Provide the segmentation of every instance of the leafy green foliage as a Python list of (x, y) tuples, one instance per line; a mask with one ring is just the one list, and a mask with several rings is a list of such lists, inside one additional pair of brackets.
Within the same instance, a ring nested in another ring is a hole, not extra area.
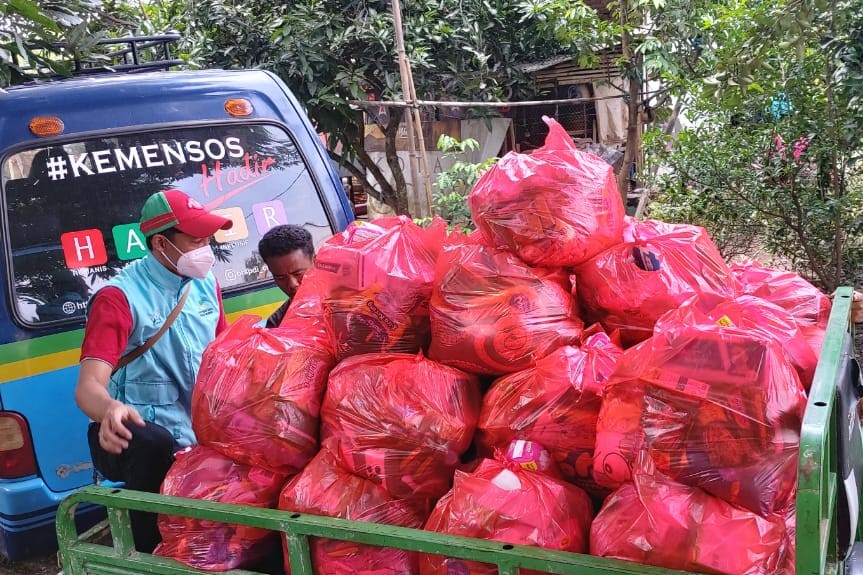
[[(7, 0), (0, 4), (0, 87), (26, 80), (33, 71), (45, 71), (69, 76), (75, 59), (91, 51), (99, 37), (87, 31), (94, 18), (93, 13), (101, 8), (101, 0)], [(64, 41), (67, 47), (61, 55), (56, 48), (56, 43)]]
[(642, 107), (650, 109), (652, 114), (667, 117), (672, 95), (687, 91), (692, 83), (712, 74), (716, 63), (713, 54), (719, 42), (714, 34), (715, 14), (729, 3), (723, 0), (613, 0), (607, 4), (610, 11), (609, 18), (601, 18), (595, 10), (580, 0), (520, 0), (518, 4), (525, 17), (529, 16), (537, 23), (530, 29), (541, 38), (553, 37), (558, 49), (572, 52), (581, 66), (595, 65), (601, 52), (621, 53), (624, 38), (631, 55), (624, 54), (618, 63), (624, 76), (638, 82), (651, 82), (651, 89), (642, 93)]
[[(189, 3), (184, 0), (159, 0), (148, 2), (125, 0), (9, 0), (4, 3), (0, 2), (0, 86), (28, 80), (36, 76), (51, 74), (69, 76), (77, 66), (111, 65), (112, 61), (108, 54), (117, 48), (98, 44), (103, 39), (135, 35), (156, 35), (175, 31), (181, 34), (179, 45), (173, 47), (173, 56), (182, 59), (191, 67), (202, 67), (201, 51), (205, 44), (205, 36), (191, 23)], [(154, 49), (141, 51), (139, 57), (145, 61), (162, 57), (162, 53)]]
[[(808, 18), (809, 29), (787, 21), (780, 28), (800, 33), (791, 41), (768, 42), (755, 35), (771, 31), (764, 19), (779, 14), (765, 2), (746, 5), (757, 13), (749, 19), (738, 17), (735, 34), (727, 33), (721, 54), (734, 54), (738, 63), (735, 73), (693, 88), (688, 97), (690, 119), (695, 125), (680, 136), (670, 153), (662, 150), (669, 142), (656, 134), (648, 140), (653, 162), (671, 169), (658, 179), (661, 195), (652, 207), (652, 215), (701, 224), (708, 228), (727, 256), (762, 249), (788, 263), (826, 290), (854, 281), (861, 264), (860, 221), (863, 216), (863, 190), (857, 177), (863, 113), (852, 104), (853, 92), (834, 71), (841, 54), (841, 44), (832, 49), (824, 40), (843, 19), (827, 13)], [(722, 61), (725, 70), (731, 70), (729, 56)], [(753, 70), (744, 69), (741, 62), (752, 62)], [(757, 76), (757, 87), (746, 76)]]
[(206, 34), (195, 25), (193, 7), (195, 3), (184, 0), (156, 0), (145, 2), (139, 2), (135, 0), (103, 0), (103, 9), (102, 16), (97, 26), (101, 28), (105, 35), (113, 37), (159, 35), (177, 31), (181, 37), (177, 43), (172, 45), (172, 57), (183, 60), (189, 68), (204, 68), (207, 64), (204, 60), (206, 41)]
[[(270, 1), (248, 3), (202, 0), (196, 3), (195, 20), (206, 34), (209, 62), (222, 67), (263, 67), (275, 71), (305, 104), (319, 131), (329, 134), (333, 158), (365, 181), (368, 192), (403, 213), (407, 208), (405, 179), (396, 152), (396, 133), (405, 109), (392, 108), (378, 122), (385, 135), (386, 157), (392, 177), (386, 178), (363, 148), (365, 128), (361, 111), (349, 105), (348, 100), (365, 100), (371, 95), (380, 100), (403, 100), (389, 0), (300, 0), (288, 3)], [(498, 100), (530, 94), (529, 83), (516, 64), (537, 55), (535, 38), (525, 32), (521, 12), (506, 0), (418, 0), (403, 4), (405, 40), (418, 96), (424, 99)]]
[(825, 43), (825, 48), (834, 54), (834, 65), (833, 80), (837, 85), (841, 86), (842, 94), (846, 99), (849, 107), (857, 111), (863, 108), (863, 3), (859, 0), (842, 0), (834, 6), (834, 13), (841, 15), (841, 25), (833, 28), (832, 33)]
[[(661, 194), (650, 211), (654, 216), (706, 225), (727, 256), (766, 250), (799, 270), (826, 289), (850, 281), (861, 263), (859, 237), (861, 194), (858, 163), (863, 128), (863, 0), (616, 0), (608, 3), (613, 17), (603, 24), (577, 0), (521, 0), (520, 6), (548, 29), (562, 45), (586, 61), (599, 50), (623, 50), (620, 65), (624, 75), (635, 81), (646, 81), (637, 107), (655, 119), (670, 120), (669, 107), (684, 109), (692, 127), (672, 143), (671, 130), (653, 127), (645, 135), (645, 150)], [(775, 146), (782, 139), (783, 154)]]
[(479, 163), (467, 163), (458, 158), (467, 152), (479, 149), (479, 144), (476, 140), (469, 138), (462, 141), (447, 135), (440, 135), (437, 144), (437, 149), (441, 152), (444, 159), (451, 159), (455, 160), (451, 167), (443, 171), (437, 175), (433, 197), (433, 213), (447, 222), (451, 228), (457, 227), (462, 230), (468, 232), (475, 228), (467, 202), (467, 196), (480, 176), (488, 169), (496, 163), (497, 158), (489, 158)]

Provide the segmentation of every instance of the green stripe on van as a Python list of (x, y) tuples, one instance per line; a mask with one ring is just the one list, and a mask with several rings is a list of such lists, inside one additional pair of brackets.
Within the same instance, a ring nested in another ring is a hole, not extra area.
[[(76, 329), (71, 331), (0, 345), (0, 365), (53, 353), (79, 348), (83, 339), (84, 329)], [(226, 314), (234, 313), (246, 309), (282, 301), (286, 298), (279, 288), (274, 287), (242, 295), (226, 298), (223, 303)]]
[(232, 297), (224, 300), (223, 304), (226, 315), (247, 309), (286, 300), (286, 295), (277, 287), (267, 289), (253, 292), (239, 296)]
[(76, 329), (71, 331), (0, 345), (0, 365), (76, 348), (80, 346), (83, 339), (84, 329)]

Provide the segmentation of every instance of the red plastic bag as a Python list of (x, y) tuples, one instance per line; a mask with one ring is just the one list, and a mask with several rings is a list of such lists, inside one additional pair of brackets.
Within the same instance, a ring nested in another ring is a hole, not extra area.
[(479, 179), (468, 197), (471, 214), (481, 234), (490, 245), (510, 250), (530, 265), (550, 267), (567, 267), (580, 264), (604, 250), (620, 242), (625, 211), (617, 187), (612, 167), (599, 157), (577, 150), (571, 138), (556, 120), (543, 117), (550, 130), (544, 145), (530, 154), (508, 153)]
[(757, 320), (745, 319), (736, 301), (703, 314), (694, 301), (662, 317), (653, 338), (625, 352), (606, 386), (597, 426), (594, 477), (601, 486), (616, 487), (628, 479), (639, 451), (647, 450), (659, 471), (684, 484), (697, 486), (724, 500), (764, 515), (780, 511), (792, 503), (796, 482), (799, 435), (806, 398), (798, 376), (775, 337), (754, 326)]
[(476, 377), (426, 359), (422, 355), (392, 354), (372, 354), (346, 359), (331, 372), (322, 412), (321, 440), (335, 438), (341, 463), (350, 471), (380, 483), (393, 496), (399, 498), (436, 498), (448, 491), (460, 455), (470, 446), (480, 409), (479, 383)]
[(732, 299), (709, 295), (702, 295), (690, 299), (673, 312), (667, 314), (656, 323), (655, 332), (667, 329), (675, 330), (681, 325), (708, 325), (714, 323), (733, 326), (769, 337), (781, 344), (786, 356), (797, 372), (801, 382), (806, 390), (810, 388), (818, 360), (807, 340), (805, 335), (793, 318), (783, 309), (759, 297), (742, 295)]
[(668, 224), (653, 220), (639, 221), (628, 219), (625, 242), (609, 249), (576, 269), (578, 294), (587, 320), (591, 322), (600, 321), (609, 333), (619, 330), (621, 339), (626, 348), (650, 337), (655, 323), (662, 314), (677, 307), (692, 296), (700, 294), (715, 294), (731, 297), (735, 295), (736, 281), (720, 254), (703, 228), (681, 224)]
[(831, 309), (831, 301), (823, 292), (795, 273), (787, 271), (765, 267), (755, 262), (751, 261), (729, 267), (737, 279), (742, 293), (762, 298), (786, 310), (798, 324), (806, 337), (816, 356), (819, 357)]
[[(198, 445), (179, 452), (162, 485), (161, 494), (192, 498), (206, 501), (237, 504), (263, 508), (275, 507), (279, 493), (288, 476), (233, 462), (213, 449)], [(195, 568), (210, 571), (222, 571), (250, 566), (278, 549), (278, 540), (275, 533), (268, 530), (183, 517), (160, 515), (157, 522), (163, 540), (154, 551), (155, 555), (169, 557)]]
[[(352, 474), (341, 467), (336, 457), (325, 445), (305, 469), (285, 486), (279, 498), (279, 509), (309, 514), (421, 529), (426, 517), (420, 509), (405, 501), (395, 499), (376, 483)], [(413, 575), (417, 573), (417, 554), (403, 550), (363, 545), (351, 542), (322, 538), (313, 538), (311, 542), (312, 562), (316, 574), (337, 575)], [(290, 574), (288, 551), (285, 545), (285, 572)]]
[(192, 423), (199, 443), (210, 446), (238, 462), (283, 473), (295, 473), (303, 468), (318, 450), (319, 413), (328, 375), (335, 361), (328, 350), (319, 346), (317, 337), (298, 329), (254, 327), (255, 318), (245, 315), (229, 327), (205, 350), (192, 398)]
[(509, 252), (488, 247), (476, 235), (469, 237), (454, 234), (442, 250), (437, 269), (437, 281), (431, 301), (432, 342), (428, 352), (430, 358), (472, 373), (494, 375), (517, 372), (535, 365), (536, 361), (561, 346), (575, 343), (581, 335), (583, 324), (577, 315), (577, 304), (571, 293), (570, 280), (562, 270), (529, 267)]
[[(585, 492), (573, 485), (540, 472), (529, 471), (516, 464), (488, 459), (484, 459), (473, 473), (456, 472), (453, 489), (440, 499), (425, 526), (426, 530), (513, 544), (534, 546), (549, 549), (583, 553), (588, 551), (588, 534), (593, 513), (592, 503)], [(495, 575), (498, 569), (492, 565), (434, 555), (422, 555), (420, 559), (420, 575), (444, 575), (455, 573), (462, 575)], [(536, 572), (521, 570), (525, 575)]]
[(783, 556), (783, 561), (777, 575), (795, 575), (796, 571), (796, 508), (792, 507), (786, 515), (785, 520), (786, 533), (785, 542), (785, 552)]
[(681, 485), (660, 475), (637, 472), (632, 483), (624, 484), (608, 498), (593, 523), (590, 532), (590, 553), (597, 556), (614, 558), (667, 568), (702, 573), (729, 575), (773, 575), (782, 562), (786, 542), (784, 521), (776, 516), (765, 518), (711, 496), (698, 488)]
[(587, 338), (581, 348), (565, 346), (538, 361), (536, 367), (497, 379), (484, 396), (477, 430), (476, 441), (480, 455), (491, 456), (495, 450), (504, 448), (516, 438), (540, 443), (550, 452), (562, 471), (564, 478), (592, 492), (601, 493), (593, 480), (592, 470), (597, 420), (601, 404), (602, 388), (613, 371), (622, 351), (606, 334), (599, 332)]
[(330, 336), (325, 319), (322, 299), (319, 289), (320, 282), (316, 277), (320, 272), (313, 268), (307, 271), (302, 282), (284, 315), (279, 327), (296, 331), (303, 333), (305, 342), (326, 350), (335, 357), (336, 353), (333, 340)]
[(355, 221), (343, 232), (332, 237), (318, 251), (313, 274), (306, 276), (297, 296), (298, 311), (294, 315), (309, 315), (299, 309), (311, 312), (319, 305), (338, 360), (358, 354), (389, 352), (415, 353), (427, 347), (430, 336), (428, 302), (431, 295), (435, 264), (446, 232), (446, 224), (436, 219), (428, 229), (422, 229), (405, 216), (376, 220), (372, 223)]

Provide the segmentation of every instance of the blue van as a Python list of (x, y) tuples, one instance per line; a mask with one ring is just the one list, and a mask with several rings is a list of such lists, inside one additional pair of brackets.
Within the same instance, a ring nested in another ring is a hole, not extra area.
[[(0, 554), (14, 561), (55, 547), (54, 518), (58, 503), (77, 488), (92, 483), (94, 475), (86, 442), (87, 417), (77, 409), (73, 398), (87, 299), (129, 262), (147, 253), (137, 222), (144, 199), (156, 190), (179, 189), (235, 221), (232, 229), (215, 236), (215, 273), (221, 285), (229, 321), (244, 312), (265, 316), (284, 300), (257, 252), (258, 238), (276, 224), (291, 223), (306, 226), (318, 243), (346, 227), (353, 218), (352, 208), (324, 147), (297, 100), (277, 77), (265, 71), (146, 71), (137, 60), (106, 72), (53, 81), (35, 82), (0, 91), (0, 280), (3, 288), (0, 300)], [(81, 521), (92, 521), (97, 509), (80, 510)]]

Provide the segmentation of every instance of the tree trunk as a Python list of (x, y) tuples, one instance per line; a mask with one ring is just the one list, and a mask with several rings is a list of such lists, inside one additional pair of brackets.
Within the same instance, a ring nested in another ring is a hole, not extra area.
[(631, 167), (636, 158), (641, 145), (640, 101), (641, 93), (641, 75), (638, 64), (638, 59), (632, 48), (630, 35), (628, 30), (629, 18), (629, 5), (627, 0), (619, 0), (619, 6), (622, 31), (621, 38), (621, 47), (623, 59), (625, 63), (625, 74), (629, 81), (628, 92), (628, 102), (627, 137), (623, 160), (622, 167), (617, 179), (618, 189), (625, 207), (628, 201), (629, 181)]
[[(388, 126), (382, 126), (386, 137), (386, 161), (392, 172), (395, 185), (387, 179), (380, 167), (364, 148), (364, 141), (362, 137), (348, 146), (362, 169), (335, 152), (328, 150), (329, 156), (338, 162), (360, 180), (366, 192), (377, 200), (391, 207), (399, 214), (408, 214), (406, 188), (406, 183), (395, 150), (395, 139), (398, 132), (397, 128), (404, 110), (395, 109), (390, 112), (390, 121)], [(395, 126), (391, 131), (389, 126)], [(401, 192), (398, 191), (401, 184)]]
[(407, 194), (407, 187), (403, 171), (397, 153), (397, 147), (396, 142), (398, 133), (404, 114), (404, 108), (390, 108), (389, 122), (384, 131), (385, 137), (385, 149), (386, 159), (393, 177), (394, 189), (394, 196), (391, 204), (388, 200), (387, 204), (394, 209), (397, 214), (402, 215), (410, 215)]

